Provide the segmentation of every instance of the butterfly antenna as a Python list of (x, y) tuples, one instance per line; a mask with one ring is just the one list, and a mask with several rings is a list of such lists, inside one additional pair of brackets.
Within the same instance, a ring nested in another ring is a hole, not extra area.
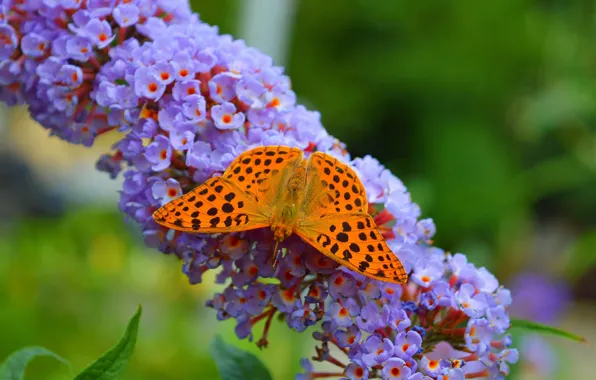
[(274, 269), (276, 267), (278, 263), (279, 253), (278, 248), (279, 240), (276, 240), (275, 246), (273, 252), (273, 265)]

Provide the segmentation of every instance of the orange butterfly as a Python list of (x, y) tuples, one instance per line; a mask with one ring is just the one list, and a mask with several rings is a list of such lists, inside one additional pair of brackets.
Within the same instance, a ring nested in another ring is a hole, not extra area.
[(252, 149), (240, 155), (235, 159), (222, 176), (211, 178), (190, 192), (158, 209), (153, 215), (154, 220), (162, 225), (176, 230), (199, 233), (217, 233), (250, 230), (270, 226), (276, 242), (275, 252), (277, 257), (277, 244), (294, 233), (330, 258), (350, 269), (372, 278), (393, 283), (403, 283), (407, 281), (407, 274), (402, 264), (388, 246), (378, 230), (372, 217), (367, 214), (368, 206), (364, 187), (352, 169), (331, 156), (321, 152), (312, 153), (307, 161), (300, 149), (281, 146), (266, 146)]

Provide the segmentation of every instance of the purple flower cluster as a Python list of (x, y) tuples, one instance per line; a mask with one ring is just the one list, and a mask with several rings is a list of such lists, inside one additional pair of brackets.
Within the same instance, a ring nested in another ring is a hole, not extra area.
[[(341, 143), (327, 133), (321, 124), (319, 114), (298, 105), (288, 77), (266, 55), (200, 21), (184, 1), (160, 0), (39, 0), (30, 2), (2, 0), (0, 8), (0, 97), (6, 104), (27, 104), (32, 116), (53, 134), (71, 142), (91, 145), (98, 134), (117, 129), (124, 137), (98, 161), (97, 168), (114, 177), (125, 170), (119, 208), (141, 226), (147, 245), (182, 258), (190, 283), (199, 283), (204, 272), (218, 269), (217, 282), (228, 285), (222, 293), (217, 294), (206, 304), (217, 311), (217, 319), (235, 319), (237, 336), (252, 339), (256, 325), (263, 320), (264, 328), (258, 344), (266, 347), (268, 329), (275, 315), (283, 317), (289, 327), (301, 331), (320, 323), (313, 337), (320, 342), (314, 360), (331, 362), (339, 367), (337, 378), (448, 379), (483, 377), (500, 378), (508, 373), (508, 364), (517, 361), (517, 350), (509, 348), (507, 309), (511, 301), (509, 294), (486, 269), (473, 267), (462, 254), (451, 255), (430, 245), (435, 229), (432, 219), (419, 219), (421, 213), (402, 182), (370, 156), (352, 159)], [(220, 175), (239, 153), (259, 145), (296, 146), (307, 154), (323, 150), (355, 168), (366, 189), (372, 215), (391, 248), (410, 272), (410, 282), (403, 285), (381, 283), (343, 269), (296, 237), (288, 238), (281, 247), (284, 254), (276, 268), (272, 264), (272, 234), (267, 230), (217, 235), (196, 235), (168, 230), (153, 222), (152, 212), (213, 176)], [(306, 359), (302, 379), (330, 377), (334, 374), (315, 371)]]

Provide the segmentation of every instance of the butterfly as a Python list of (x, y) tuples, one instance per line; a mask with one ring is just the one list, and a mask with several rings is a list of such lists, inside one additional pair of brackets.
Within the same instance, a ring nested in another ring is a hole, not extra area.
[(328, 257), (352, 270), (374, 279), (395, 283), (407, 282), (407, 274), (401, 262), (391, 250), (369, 214), (365, 189), (355, 172), (350, 167), (324, 152), (314, 152), (305, 160), (301, 149), (282, 146), (265, 146), (255, 148), (240, 154), (221, 176), (211, 178), (188, 193), (166, 204), (154, 212), (153, 217), (157, 223), (175, 230), (198, 233), (219, 233), (249, 230), (270, 227), (276, 242), (274, 264), (277, 257), (277, 244), (294, 233)]

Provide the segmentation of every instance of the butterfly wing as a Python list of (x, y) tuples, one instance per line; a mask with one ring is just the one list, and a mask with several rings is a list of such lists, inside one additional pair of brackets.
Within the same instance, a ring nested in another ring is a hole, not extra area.
[(371, 278), (394, 283), (403, 283), (407, 281), (407, 274), (401, 262), (391, 250), (377, 228), (372, 217), (368, 213), (368, 206), (366, 192), (359, 178), (352, 168), (333, 157), (321, 152), (315, 152), (309, 158), (307, 168), (307, 180), (301, 218), (298, 224), (296, 233), (328, 257), (351, 269)]
[(183, 196), (168, 203), (154, 212), (153, 217), (156, 222), (162, 225), (176, 230), (199, 233), (217, 233), (249, 230), (269, 226), (269, 220), (265, 214), (259, 207), (254, 196), (235, 185), (235, 183), (223, 177), (213, 177)]
[(363, 213), (355, 213), (351, 214), (328, 214), (318, 218), (304, 220), (298, 226), (296, 233), (303, 239), (328, 257), (352, 270), (374, 279), (395, 283), (406, 283), (408, 276), (402, 264), (388, 246), (385, 240), (377, 229), (373, 219), (370, 215)]
[(256, 196), (258, 199), (262, 198), (262, 191), (259, 191), (260, 186), (263, 182), (273, 178), (277, 178), (279, 173), (284, 169), (296, 165), (303, 157), (302, 151), (298, 148), (292, 148), (285, 146), (266, 146), (254, 148), (239, 155), (230, 165), (223, 175), (223, 177), (233, 182), (241, 189)]
[(343, 213), (349, 214), (354, 213), (365, 213), (369, 210), (365, 190), (357, 175), (352, 168), (333, 157), (327, 154), (320, 152), (315, 152), (309, 157), (307, 167), (307, 181), (303, 206), (303, 211), (305, 215), (313, 218), (321, 215)]

